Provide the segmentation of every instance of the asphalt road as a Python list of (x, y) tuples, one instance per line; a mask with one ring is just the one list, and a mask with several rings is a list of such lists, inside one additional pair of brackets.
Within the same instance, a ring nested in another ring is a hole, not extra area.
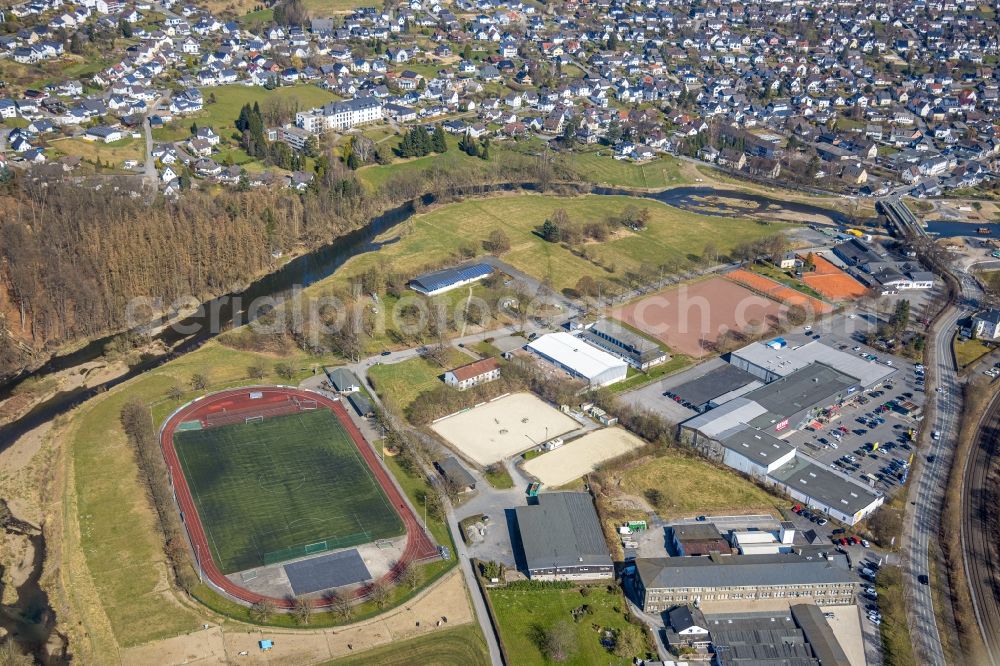
[[(907, 513), (904, 523), (902, 560), (907, 597), (908, 621), (915, 654), (921, 655), (923, 663), (942, 666), (946, 663), (935, 617), (930, 586), (919, 583), (919, 576), (929, 575), (928, 545), (939, 533), (941, 511), (948, 473), (951, 467), (960, 425), (962, 401), (962, 389), (949, 347), (957, 321), (968, 314), (983, 295), (979, 284), (967, 273), (959, 273), (963, 298), (960, 306), (951, 308), (933, 333), (933, 356), (929, 364), (928, 391), (940, 387), (943, 391), (929, 394), (937, 404), (929, 430), (940, 433), (939, 439), (930, 438), (927, 446), (922, 449), (923, 464), (918, 467), (917, 477), (911, 481), (908, 497), (913, 506)], [(934, 456), (933, 462), (928, 461), (928, 456)]]
[(988, 476), (998, 454), (997, 445), (1000, 434), (1000, 398), (995, 396), (980, 425), (976, 443), (965, 472), (963, 506), (962, 540), (967, 578), (972, 596), (976, 617), (992, 666), (1000, 665), (1000, 591), (995, 587), (996, 569), (1000, 563), (995, 559), (992, 545), (995, 536), (989, 525), (997, 506), (991, 506), (988, 491)]

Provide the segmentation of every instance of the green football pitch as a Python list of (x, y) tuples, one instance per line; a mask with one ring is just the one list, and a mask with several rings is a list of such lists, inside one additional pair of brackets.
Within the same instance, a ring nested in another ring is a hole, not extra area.
[(174, 444), (215, 560), (225, 575), (310, 554), (403, 534), (403, 524), (337, 417), (326, 409), (264, 419), (260, 422), (225, 426), (204, 430), (175, 432)]

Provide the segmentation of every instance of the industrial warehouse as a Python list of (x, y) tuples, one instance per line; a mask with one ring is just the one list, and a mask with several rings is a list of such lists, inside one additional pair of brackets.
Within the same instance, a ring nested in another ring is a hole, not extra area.
[(713, 372), (677, 389), (678, 395), (697, 394), (702, 413), (682, 423), (679, 428), (679, 438), (707, 456), (754, 478), (774, 485), (793, 498), (852, 526), (867, 517), (885, 501), (882, 494), (840, 472), (819, 463), (781, 438), (794, 431), (818, 425), (817, 420), (832, 413), (867, 389), (882, 382), (896, 371), (893, 367), (844, 353), (814, 341), (790, 349), (782, 338), (764, 343), (755, 343), (733, 352), (727, 359), (733, 368)]
[(535, 504), (516, 507), (515, 512), (526, 566), (530, 579), (548, 581), (600, 579), (611, 579), (614, 574), (613, 562), (603, 535), (595, 508), (589, 493), (567, 492), (551, 492), (538, 495)]

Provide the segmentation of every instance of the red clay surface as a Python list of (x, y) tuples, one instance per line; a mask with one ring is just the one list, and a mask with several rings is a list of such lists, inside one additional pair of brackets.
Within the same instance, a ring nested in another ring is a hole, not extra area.
[(824, 314), (833, 311), (832, 306), (818, 299), (806, 295), (789, 287), (763, 276), (744, 269), (738, 269), (727, 274), (727, 278), (756, 292), (767, 296), (788, 306), (800, 305), (813, 314)]
[(720, 334), (727, 330), (745, 331), (755, 328), (759, 330), (773, 327), (779, 320), (780, 304), (721, 277), (713, 278), (673, 287), (628, 305), (614, 312), (613, 316), (665, 343), (671, 351), (699, 357), (712, 352)]
[[(186, 405), (170, 416), (161, 429), (160, 441), (190, 541), (196, 552), (202, 554), (200, 565), (206, 578), (217, 588), (236, 599), (249, 603), (260, 601), (267, 597), (242, 588), (223, 575), (210, 555), (207, 539), (173, 444), (173, 434), (181, 422), (210, 419), (214, 422), (227, 420), (223, 413), (284, 413), (292, 399), (315, 400), (318, 407), (330, 409), (339, 419), (403, 521), (407, 534), (407, 542), (399, 564), (381, 580), (389, 584), (398, 577), (406, 564), (438, 556), (437, 547), (424, 531), (419, 521), (374, 452), (347, 413), (342, 403), (311, 391), (285, 387), (245, 387), (211, 394)], [(278, 608), (291, 608), (294, 602), (284, 598), (269, 598)], [(261, 398), (251, 400), (248, 395), (252, 392), (261, 392)], [(355, 598), (364, 598), (364, 588), (356, 591)]]
[(829, 299), (836, 301), (852, 300), (863, 296), (866, 290), (864, 286), (844, 271), (826, 259), (814, 254), (813, 258), (815, 266), (815, 271), (804, 273), (802, 281), (817, 292)]

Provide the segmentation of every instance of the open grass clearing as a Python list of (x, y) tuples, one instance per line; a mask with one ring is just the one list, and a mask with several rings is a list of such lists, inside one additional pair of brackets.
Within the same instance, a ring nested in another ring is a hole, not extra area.
[(430, 666), (488, 666), (490, 662), (485, 642), (478, 627), (473, 624), (435, 632), (431, 635), (395, 642), (391, 645), (373, 649), (360, 654), (328, 662), (326, 666), (368, 666), (375, 664), (382, 666), (408, 666), (415, 664)]
[(654, 506), (660, 516), (667, 520), (701, 514), (722, 514), (733, 515), (759, 513), (778, 515), (785, 502), (729, 469), (714, 465), (698, 457), (674, 451), (668, 451), (659, 456), (630, 463), (623, 469), (607, 473), (614, 483), (608, 485), (615, 486), (620, 480), (620, 487), (629, 494), (643, 498)]
[(960, 339), (957, 335), (953, 342), (953, 348), (957, 364), (959, 368), (964, 368), (977, 361), (992, 350), (993, 346), (989, 345), (981, 340), (975, 339)]
[[(633, 197), (592, 195), (567, 198), (546, 195), (520, 194), (482, 199), (472, 199), (443, 206), (416, 216), (379, 240), (399, 237), (399, 241), (382, 247), (379, 252), (355, 256), (340, 270), (345, 274), (356, 275), (373, 265), (383, 266), (390, 261), (395, 270), (418, 270), (427, 264), (452, 259), (457, 263), (462, 247), (470, 244), (481, 253), (482, 243), (493, 230), (501, 230), (509, 236), (511, 249), (502, 256), (503, 260), (537, 278), (549, 280), (555, 289), (573, 288), (584, 275), (615, 283), (620, 287), (626, 273), (639, 270), (641, 265), (656, 266), (670, 261), (682, 270), (694, 266), (710, 241), (722, 255), (740, 243), (753, 241), (790, 228), (784, 224), (761, 224), (751, 220), (711, 217), (690, 213), (652, 201)], [(543, 240), (535, 231), (558, 209), (564, 209), (571, 221), (581, 223), (617, 218), (629, 205), (650, 211), (646, 230), (631, 233), (623, 228), (605, 242), (590, 242), (583, 245), (588, 258), (578, 256), (561, 245)]]
[(141, 139), (125, 138), (108, 144), (98, 141), (92, 141), (76, 138), (69, 138), (51, 141), (50, 147), (65, 155), (79, 157), (84, 160), (95, 163), (99, 160), (106, 164), (110, 162), (112, 167), (121, 168), (123, 160), (134, 159), (142, 162), (145, 158), (145, 144)]
[[(409, 173), (417, 173), (432, 167), (446, 169), (478, 168), (485, 163), (480, 158), (470, 156), (458, 149), (459, 139), (450, 134), (446, 136), (448, 148), (446, 152), (438, 154), (434, 153), (423, 157), (413, 158), (397, 158), (390, 164), (381, 165), (375, 164), (360, 168), (357, 173), (360, 180), (374, 190), (383, 186), (393, 178)], [(364, 132), (374, 140), (385, 143), (392, 148), (396, 148), (401, 138), (393, 138), (385, 132), (378, 132), (373, 128)]]
[[(201, 112), (180, 118), (162, 128), (154, 129), (154, 135), (157, 140), (180, 140), (189, 136), (192, 123), (196, 123), (200, 127), (209, 126), (226, 141), (236, 132), (235, 123), (244, 104), (258, 103), (264, 113), (270, 100), (275, 100), (290, 104), (293, 111), (310, 109), (337, 99), (335, 95), (311, 83), (292, 86), (284, 86), (269, 90), (259, 86), (229, 85), (201, 88), (205, 104)], [(214, 94), (215, 102), (209, 102)]]
[(689, 181), (682, 175), (679, 160), (671, 157), (662, 157), (643, 163), (635, 163), (630, 161), (614, 159), (610, 154), (610, 148), (602, 151), (586, 152), (572, 152), (562, 157), (561, 162), (579, 176), (582, 180), (598, 184), (639, 189), (662, 189), (672, 186), (684, 184)]
[(403, 411), (424, 392), (442, 385), (441, 375), (447, 370), (471, 361), (470, 357), (454, 349), (449, 355), (448, 367), (443, 367), (430, 359), (421, 357), (395, 363), (373, 366), (368, 373), (379, 394), (386, 402)]
[[(572, 646), (563, 664), (572, 665), (623, 665), (632, 663), (630, 657), (619, 657), (600, 643), (606, 631), (642, 631), (629, 625), (625, 600), (617, 587), (609, 585), (578, 588), (570, 587), (541, 586), (531, 589), (494, 588), (489, 590), (489, 596), (495, 610), (502, 640), (508, 654), (515, 655), (519, 666), (532, 666), (552, 663), (540, 648), (546, 634), (559, 624), (568, 623)], [(585, 604), (589, 609), (578, 622), (574, 621), (572, 612)]]

